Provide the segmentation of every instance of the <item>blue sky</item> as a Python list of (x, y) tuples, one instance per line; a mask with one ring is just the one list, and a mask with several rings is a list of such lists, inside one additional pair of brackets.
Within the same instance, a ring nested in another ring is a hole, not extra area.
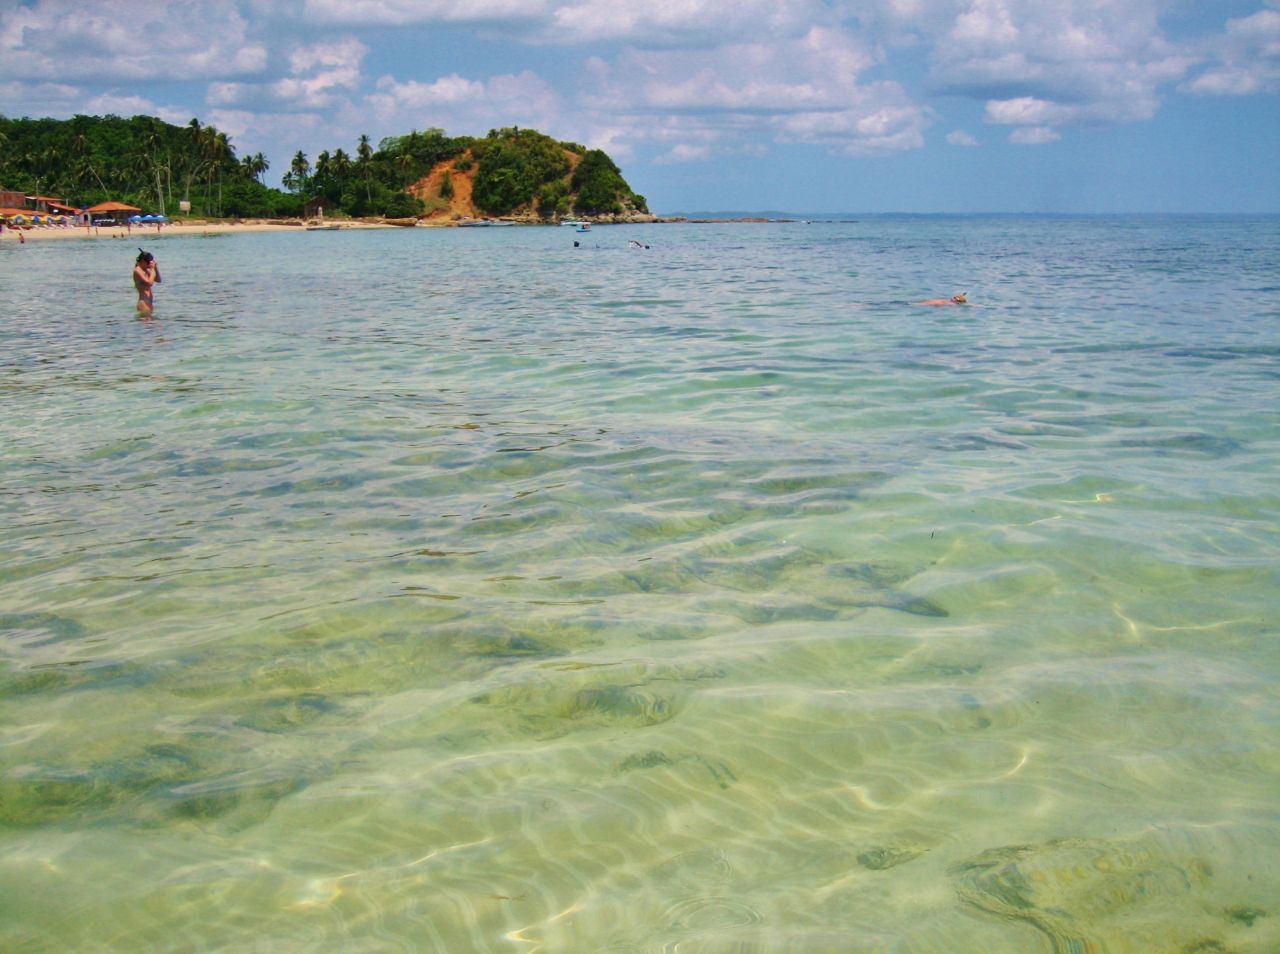
[(0, 113), (10, 116), (155, 115), (180, 124), (195, 116), (229, 133), (240, 155), (262, 151), (273, 164), (267, 179), (278, 181), (294, 151), (353, 150), (362, 132), (374, 139), (437, 126), (456, 136), (514, 124), (607, 150), (655, 212), (768, 209), (798, 212), (1280, 212), (1280, 0), (561, 0), (154, 0), (140, 5), (101, 0), (0, 0)]

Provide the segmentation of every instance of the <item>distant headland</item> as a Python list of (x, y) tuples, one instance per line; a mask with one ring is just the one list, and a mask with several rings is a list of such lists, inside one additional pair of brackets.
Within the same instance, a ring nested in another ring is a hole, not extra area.
[(492, 219), (525, 223), (555, 223), (568, 219), (613, 222), (656, 221), (644, 197), (633, 191), (607, 153), (517, 127), (491, 130), (485, 137), (449, 136), (435, 128), (382, 139), (375, 147), (367, 135), (360, 137), (351, 154), (341, 147), (320, 152), (313, 161), (300, 150), (295, 153), (278, 189), (262, 182), (271, 164), (261, 153), (239, 157), (228, 135), (195, 119), (181, 127), (151, 116), (77, 116), (67, 120), (0, 117), (0, 191), (27, 201), (51, 200), (79, 210), (111, 200), (171, 219), (378, 219), (438, 225)]

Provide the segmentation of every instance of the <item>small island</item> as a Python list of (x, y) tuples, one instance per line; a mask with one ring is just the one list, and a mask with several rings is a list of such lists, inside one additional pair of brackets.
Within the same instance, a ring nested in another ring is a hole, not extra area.
[(295, 153), (278, 190), (262, 181), (271, 164), (261, 153), (239, 157), (228, 135), (195, 119), (181, 127), (153, 117), (77, 116), (69, 120), (0, 118), (0, 190), (33, 198), (53, 196), (78, 210), (111, 200), (169, 219), (379, 220), (397, 224), (459, 225), (480, 221), (549, 225), (576, 218), (596, 222), (655, 222), (644, 197), (633, 191), (607, 153), (516, 127), (491, 130), (485, 137), (451, 136), (436, 128), (385, 138), (375, 145), (362, 135), (351, 153), (340, 147), (320, 152), (313, 162), (300, 150)]

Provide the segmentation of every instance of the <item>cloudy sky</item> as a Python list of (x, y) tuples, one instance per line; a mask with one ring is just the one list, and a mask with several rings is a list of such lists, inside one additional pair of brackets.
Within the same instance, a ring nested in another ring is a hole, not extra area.
[(229, 133), (239, 154), (265, 152), (277, 181), (295, 150), (353, 149), (362, 132), (374, 139), (435, 126), (455, 136), (513, 124), (608, 150), (654, 211), (785, 210), (796, 212), (963, 211), (1280, 211), (1280, 0), (630, 0), (95, 0), (0, 0), (0, 115), (65, 117), (78, 113), (153, 114), (178, 124), (196, 117)]

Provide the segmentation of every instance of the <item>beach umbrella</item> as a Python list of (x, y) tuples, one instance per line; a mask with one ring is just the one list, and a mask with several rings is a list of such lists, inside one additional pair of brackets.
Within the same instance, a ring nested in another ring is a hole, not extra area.
[(162, 222), (168, 221), (167, 216), (163, 214), (159, 214), (154, 217), (155, 221)]
[(141, 216), (141, 222), (151, 222), (155, 221), (155, 217), (149, 213), (145, 215)]
[(26, 219), (24, 215), (19, 214), (19, 215), (14, 216), (12, 221), (17, 224), (22, 224), (26, 222)]
[(132, 223), (138, 222), (142, 220), (142, 215), (136, 214), (129, 216), (128, 220)]

